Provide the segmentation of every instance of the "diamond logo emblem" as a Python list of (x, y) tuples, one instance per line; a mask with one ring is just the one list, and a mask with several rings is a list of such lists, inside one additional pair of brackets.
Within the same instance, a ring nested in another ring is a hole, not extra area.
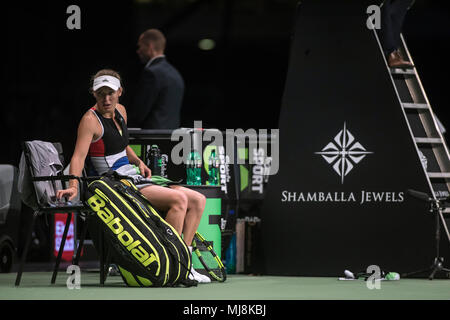
[(332, 166), (334, 170), (341, 178), (341, 183), (344, 184), (344, 177), (359, 163), (369, 154), (373, 154), (373, 152), (367, 151), (360, 143), (355, 140), (355, 138), (346, 127), (346, 123), (344, 123), (343, 129), (335, 136), (333, 141), (329, 143), (319, 152), (314, 153), (321, 155), (326, 162)]

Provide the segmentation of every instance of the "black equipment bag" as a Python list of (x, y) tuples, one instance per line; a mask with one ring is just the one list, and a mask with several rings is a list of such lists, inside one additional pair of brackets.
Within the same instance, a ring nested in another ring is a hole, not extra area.
[(100, 229), (103, 233), (105, 246), (109, 250), (113, 260), (118, 266), (123, 279), (128, 286), (151, 287), (175, 286), (179, 283), (188, 286), (197, 285), (196, 281), (189, 280), (188, 276), (190, 272), (192, 263), (190, 251), (184, 241), (174, 228), (164, 220), (141, 193), (133, 183), (124, 179), (120, 180), (105, 176), (90, 183), (86, 191), (85, 202), (95, 213), (92, 218), (96, 224), (100, 224)]

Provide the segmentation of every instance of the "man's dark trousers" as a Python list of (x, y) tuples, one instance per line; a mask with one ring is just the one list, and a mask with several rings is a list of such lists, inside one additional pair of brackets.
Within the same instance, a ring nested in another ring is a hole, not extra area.
[(403, 23), (408, 9), (414, 0), (386, 0), (383, 5), (381, 9), (381, 40), (386, 56), (399, 48), (401, 43), (400, 35), (402, 30)]

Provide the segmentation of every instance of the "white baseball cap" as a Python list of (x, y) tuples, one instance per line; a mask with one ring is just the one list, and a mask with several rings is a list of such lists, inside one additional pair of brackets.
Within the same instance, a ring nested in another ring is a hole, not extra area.
[(120, 81), (117, 77), (107, 75), (103, 75), (98, 77), (94, 79), (93, 86), (93, 90), (96, 91), (100, 88), (104, 86), (106, 86), (116, 91), (121, 87)]

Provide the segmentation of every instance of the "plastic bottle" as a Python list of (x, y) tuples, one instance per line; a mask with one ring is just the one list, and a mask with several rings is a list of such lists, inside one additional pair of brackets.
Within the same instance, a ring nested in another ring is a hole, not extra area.
[(159, 147), (156, 145), (152, 145), (150, 151), (150, 161), (151, 165), (150, 168), (152, 172), (152, 175), (155, 175), (160, 176), (161, 174), (161, 167), (162, 161)]
[(396, 272), (390, 272), (385, 275), (385, 280), (393, 281), (396, 280), (400, 280), (400, 274), (399, 274)]
[(194, 168), (193, 173), (194, 171), (193, 179), (194, 185), (202, 185), (201, 176), (201, 171), (202, 165), (201, 158), (198, 152), (194, 152), (193, 154)]
[(235, 232), (232, 236), (228, 249), (226, 251), (226, 272), (229, 274), (235, 274), (236, 272), (236, 235)]
[(218, 176), (219, 164), (219, 160), (215, 153), (215, 150), (213, 149), (209, 158), (209, 169), (208, 184), (211, 185), (218, 185)]
[(194, 174), (194, 154), (192, 151), (188, 156), (186, 162), (186, 184), (189, 185), (193, 185), (194, 183), (194, 178), (193, 180)]

